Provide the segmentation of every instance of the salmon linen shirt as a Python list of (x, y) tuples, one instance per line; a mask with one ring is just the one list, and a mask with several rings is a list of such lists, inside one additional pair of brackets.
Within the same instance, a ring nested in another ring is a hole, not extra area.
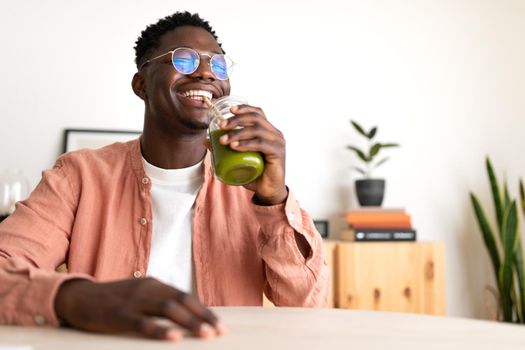
[[(138, 278), (146, 276), (151, 243), (152, 227), (151, 181), (145, 174), (142, 162), (139, 139), (124, 143), (116, 143), (97, 150), (82, 150), (64, 154), (56, 162), (52, 169), (44, 171), (40, 182), (27, 200), (18, 203), (15, 212), (0, 224), (0, 324), (59, 325), (54, 309), (54, 301), (59, 285), (70, 278), (88, 278), (98, 281), (110, 281), (129, 278)], [(193, 220), (192, 245), (198, 298), (207, 306), (261, 306), (263, 292), (278, 306), (326, 306), (329, 273), (322, 255), (322, 240), (309, 215), (300, 208), (291, 191), (284, 205), (260, 206), (252, 202), (253, 193), (240, 186), (228, 186), (216, 179), (212, 172), (209, 151), (204, 160), (204, 182), (197, 196)], [(294, 230), (305, 237), (310, 246), (310, 255), (305, 259), (296, 245)], [(55, 272), (56, 268), (67, 262), (68, 273)]]

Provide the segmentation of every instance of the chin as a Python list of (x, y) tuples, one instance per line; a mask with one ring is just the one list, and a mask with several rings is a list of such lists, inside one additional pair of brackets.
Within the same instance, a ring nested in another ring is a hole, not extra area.
[(192, 130), (199, 131), (206, 131), (209, 125), (208, 119), (204, 120), (197, 120), (193, 119), (189, 120), (184, 120), (183, 123), (187, 128)]

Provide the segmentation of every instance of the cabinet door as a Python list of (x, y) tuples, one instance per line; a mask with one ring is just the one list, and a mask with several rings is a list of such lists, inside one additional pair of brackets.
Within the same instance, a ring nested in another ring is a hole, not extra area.
[(421, 313), (441, 315), (445, 315), (444, 256), (444, 246), (440, 243), (420, 243), (388, 242), (356, 243), (345, 242), (337, 244), (335, 251), (335, 303), (337, 307), (355, 309)]

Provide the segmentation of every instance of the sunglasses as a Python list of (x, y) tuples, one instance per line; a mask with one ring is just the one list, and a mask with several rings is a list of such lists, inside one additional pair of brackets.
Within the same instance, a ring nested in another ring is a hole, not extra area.
[(139, 71), (148, 63), (171, 53), (171, 61), (175, 69), (179, 72), (186, 75), (194, 73), (198, 68), (200, 64), (200, 56), (207, 56), (209, 59), (209, 64), (214, 75), (218, 80), (225, 80), (229, 79), (234, 63), (229, 57), (223, 54), (215, 54), (211, 55), (197, 52), (196, 50), (190, 48), (180, 47), (150, 59), (146, 61), (139, 67)]

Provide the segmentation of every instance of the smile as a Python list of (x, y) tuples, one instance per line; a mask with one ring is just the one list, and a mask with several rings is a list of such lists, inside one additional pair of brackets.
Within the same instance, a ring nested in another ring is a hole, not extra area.
[(187, 90), (189, 91), (182, 92), (181, 95), (188, 98), (195, 100), (202, 101), (204, 100), (204, 97), (206, 97), (210, 100), (211, 100), (213, 96), (211, 92), (202, 90)]

